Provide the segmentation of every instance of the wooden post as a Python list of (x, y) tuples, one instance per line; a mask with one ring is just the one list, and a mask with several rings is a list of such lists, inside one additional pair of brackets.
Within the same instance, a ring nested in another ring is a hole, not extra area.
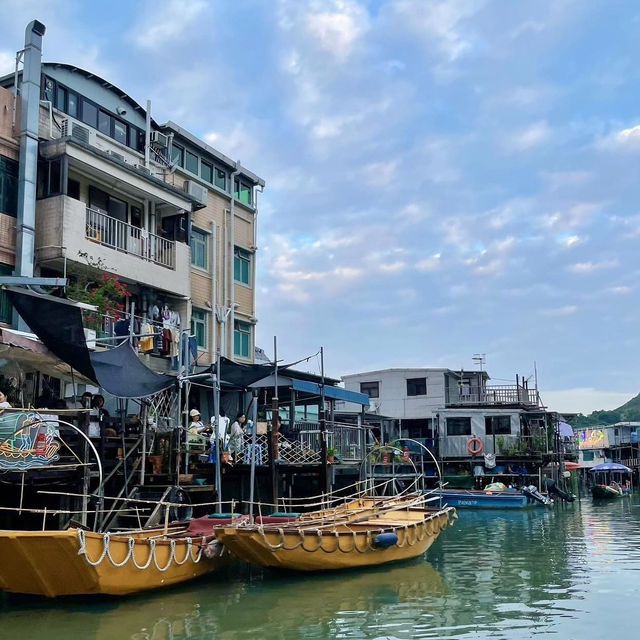
[(273, 504), (277, 504), (279, 491), (278, 490), (278, 473), (275, 461), (278, 455), (277, 437), (278, 433), (274, 428), (275, 419), (279, 414), (278, 383), (277, 337), (274, 336), (274, 395), (272, 401), (272, 415), (270, 435), (268, 440), (269, 444), (269, 461), (271, 477), (272, 491), (272, 500)]
[(320, 450), (321, 460), (321, 472), (320, 476), (321, 492), (328, 493), (328, 469), (327, 452), (326, 429), (325, 403), (324, 380), (324, 367), (323, 346), (320, 350), (321, 362), (321, 379), (320, 396), (319, 419), (320, 440), (321, 452)]

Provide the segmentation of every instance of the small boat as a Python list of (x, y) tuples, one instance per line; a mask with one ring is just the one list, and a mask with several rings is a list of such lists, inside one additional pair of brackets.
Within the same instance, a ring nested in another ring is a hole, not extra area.
[(39, 595), (50, 597), (87, 594), (124, 595), (176, 584), (214, 571), (227, 562), (228, 556), (212, 534), (213, 524), (208, 535), (192, 534), (185, 526), (175, 525), (166, 529), (141, 529), (133, 531), (109, 533), (97, 533), (78, 528), (70, 528), (59, 531), (0, 531), (0, 589), (8, 592)]
[(440, 498), (444, 504), (458, 508), (500, 508), (518, 509), (543, 505), (551, 505), (553, 501), (539, 493), (535, 487), (530, 487), (520, 490), (501, 488), (492, 489), (488, 487), (483, 490), (439, 489), (429, 490), (429, 494)]
[(620, 498), (631, 493), (631, 485), (629, 479), (632, 472), (628, 467), (619, 463), (607, 462), (593, 467), (588, 471), (594, 474), (595, 482), (591, 489), (593, 498), (607, 500)]
[(402, 498), (362, 498), (337, 511), (316, 512), (292, 521), (279, 524), (251, 524), (239, 523), (234, 526), (221, 526), (214, 529), (215, 536), (231, 553), (248, 562), (265, 567), (274, 567), (300, 571), (314, 571), (335, 570), (378, 565), (417, 557), (427, 550), (445, 527), (458, 517), (452, 506), (440, 509), (425, 507), (425, 496), (412, 494)]

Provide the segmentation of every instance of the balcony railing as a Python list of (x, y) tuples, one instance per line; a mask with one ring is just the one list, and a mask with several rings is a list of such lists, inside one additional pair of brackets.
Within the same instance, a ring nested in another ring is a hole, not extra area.
[(447, 404), (454, 405), (507, 405), (520, 404), (538, 406), (539, 402), (537, 390), (518, 386), (502, 385), (504, 386), (494, 386), (462, 388), (459, 393), (455, 390), (449, 390), (447, 393)]
[(156, 235), (148, 231), (124, 222), (91, 208), (86, 208), (86, 238), (91, 241), (140, 258), (170, 269), (174, 270), (176, 262), (175, 254), (176, 250), (174, 242)]

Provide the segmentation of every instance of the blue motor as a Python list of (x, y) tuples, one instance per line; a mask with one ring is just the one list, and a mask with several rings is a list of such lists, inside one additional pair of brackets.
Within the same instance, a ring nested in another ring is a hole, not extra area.
[(378, 549), (385, 549), (397, 544), (398, 540), (398, 536), (392, 532), (378, 534), (373, 540), (373, 546)]

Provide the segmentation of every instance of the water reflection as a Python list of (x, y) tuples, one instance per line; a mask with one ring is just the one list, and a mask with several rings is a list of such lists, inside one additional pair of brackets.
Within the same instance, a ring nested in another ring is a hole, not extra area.
[(598, 638), (627, 629), (632, 635), (635, 624), (628, 598), (637, 598), (640, 587), (636, 578), (640, 565), (640, 504), (636, 498), (595, 506), (589, 499), (566, 506), (515, 512), (468, 512), (434, 544), (426, 559), (371, 570), (323, 575), (290, 575), (238, 566), (212, 580), (207, 578), (173, 590), (126, 599), (54, 601), (8, 598), (0, 608), (6, 637), (59, 639), (77, 638), (153, 640), (222, 638), (229, 639), (424, 638), (507, 639), (538, 637), (573, 638)]

